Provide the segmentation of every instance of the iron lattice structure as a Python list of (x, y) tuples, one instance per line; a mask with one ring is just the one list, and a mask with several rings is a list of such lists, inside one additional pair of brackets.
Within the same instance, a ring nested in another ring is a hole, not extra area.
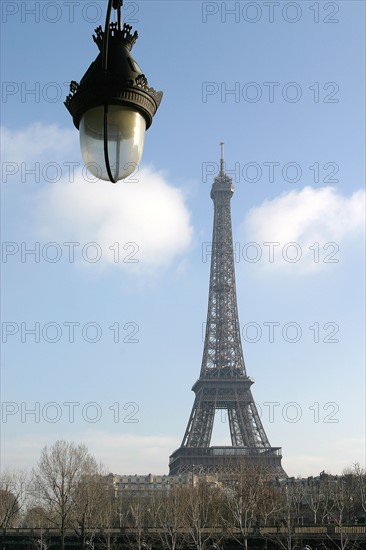
[[(214, 180), (211, 192), (211, 197), (214, 203), (214, 216), (208, 310), (202, 365), (199, 378), (192, 388), (196, 396), (185, 434), (180, 448), (170, 456), (170, 471), (172, 475), (194, 470), (207, 473), (223, 471), (228, 472), (242, 467), (245, 461), (256, 462), (270, 467), (277, 476), (286, 477), (281, 465), (281, 449), (271, 447), (265, 432), (250, 389), (254, 381), (247, 375), (245, 366), (241, 340), (236, 291), (230, 202), (234, 192), (232, 179), (224, 173), (223, 143), (222, 146), (220, 173)], [(210, 447), (215, 415), (217, 409), (226, 409), (229, 423), (232, 447)]]

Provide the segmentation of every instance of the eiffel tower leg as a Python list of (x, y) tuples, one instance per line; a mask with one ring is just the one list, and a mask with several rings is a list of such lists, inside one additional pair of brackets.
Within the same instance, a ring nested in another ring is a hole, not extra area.
[(228, 415), (230, 431), (231, 439), (232, 446), (237, 447), (245, 445), (243, 439), (240, 423), (238, 416), (236, 407), (229, 407), (228, 410)]
[[(250, 405), (250, 407), (251, 415), (253, 423), (256, 427), (256, 432), (258, 433), (259, 439), (259, 440), (263, 446), (264, 447), (270, 447), (270, 445), (269, 441), (265, 432), (261, 421), (255, 404), (253, 401)], [(258, 446), (258, 441), (257, 444)]]
[(182, 446), (195, 447), (209, 447), (211, 439), (215, 415), (215, 406), (214, 402), (208, 401), (202, 401), (199, 395), (197, 395), (195, 400), (185, 434), (182, 444)]
[(261, 448), (271, 447), (262, 425), (255, 403), (251, 403), (241, 404), (238, 408), (238, 415), (245, 446)]

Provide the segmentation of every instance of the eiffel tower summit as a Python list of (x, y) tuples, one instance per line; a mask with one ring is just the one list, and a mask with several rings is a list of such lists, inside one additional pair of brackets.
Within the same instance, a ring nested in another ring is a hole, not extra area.
[[(274, 476), (287, 477), (281, 465), (281, 448), (271, 446), (265, 432), (252, 395), (251, 387), (254, 382), (246, 372), (240, 334), (240, 328), (237, 305), (230, 201), (234, 193), (233, 180), (225, 174), (224, 147), (222, 142), (221, 149), (220, 174), (214, 179), (210, 195), (214, 204), (214, 214), (208, 309), (204, 348), (200, 376), (192, 388), (196, 396), (181, 446), (169, 458), (170, 475), (175, 475), (190, 471), (198, 474), (205, 473), (228, 473), (241, 469), (248, 463), (269, 468)], [(230, 428), (231, 446), (210, 446), (215, 416), (217, 409), (226, 409)]]

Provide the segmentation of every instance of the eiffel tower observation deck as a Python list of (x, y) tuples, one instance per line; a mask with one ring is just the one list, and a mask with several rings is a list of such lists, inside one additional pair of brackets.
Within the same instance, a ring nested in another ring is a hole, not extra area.
[[(250, 389), (254, 381), (247, 375), (245, 365), (241, 341), (236, 292), (230, 201), (234, 192), (232, 179), (225, 174), (224, 145), (221, 144), (220, 174), (214, 179), (211, 191), (211, 197), (214, 203), (214, 216), (208, 310), (203, 356), (200, 376), (192, 388), (196, 395), (192, 410), (181, 446), (169, 457), (170, 476), (190, 471), (196, 473), (229, 473), (241, 469), (249, 464), (268, 468), (274, 476), (287, 477), (281, 465), (281, 448), (271, 446), (265, 432)], [(226, 410), (230, 428), (231, 446), (210, 446), (215, 414), (218, 409)]]

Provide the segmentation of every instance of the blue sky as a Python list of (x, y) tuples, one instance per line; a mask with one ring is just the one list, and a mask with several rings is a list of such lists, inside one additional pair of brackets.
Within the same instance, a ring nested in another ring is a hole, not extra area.
[[(98, 53), (91, 37), (96, 26), (104, 23), (106, 1), (3, 1), (1, 50), (2, 220), (2, 380), (1, 457), (3, 467), (28, 467), (35, 464), (42, 447), (60, 438), (82, 442), (114, 473), (168, 473), (168, 457), (181, 443), (195, 395), (189, 390), (199, 375), (203, 348), (202, 333), (206, 317), (213, 208), (209, 193), (219, 163), (219, 141), (225, 141), (226, 170), (233, 175), (235, 187), (232, 208), (238, 302), (247, 372), (256, 381), (252, 391), (272, 446), (283, 447), (283, 464), (289, 475), (314, 475), (324, 469), (336, 473), (352, 463), (365, 461), (364, 281), (365, 81), (365, 5), (362, 1), (314, 2), (277, 2), (125, 1), (125, 20), (140, 32), (133, 54), (154, 88), (164, 91), (164, 98), (146, 138), (142, 163), (137, 173), (116, 185), (97, 181), (83, 169), (76, 130), (63, 103), (71, 80), (79, 81)], [(213, 444), (228, 444), (229, 432), (225, 416), (219, 414), (215, 424)]]

